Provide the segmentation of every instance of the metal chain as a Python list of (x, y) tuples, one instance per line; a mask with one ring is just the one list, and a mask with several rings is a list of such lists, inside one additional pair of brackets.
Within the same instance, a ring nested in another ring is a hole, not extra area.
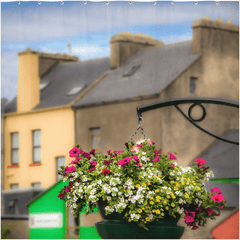
[[(138, 120), (138, 126), (136, 130), (127, 142), (128, 142), (132, 141), (134, 136), (136, 135), (139, 130), (140, 130), (142, 134), (144, 139), (147, 139), (145, 132), (142, 126), (143, 126), (143, 119), (140, 115), (140, 120)], [(126, 145), (124, 149), (125, 150), (126, 149)]]

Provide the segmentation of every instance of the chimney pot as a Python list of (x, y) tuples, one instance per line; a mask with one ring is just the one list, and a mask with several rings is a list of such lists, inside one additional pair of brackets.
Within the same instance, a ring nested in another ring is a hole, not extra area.
[(210, 20), (210, 17), (209, 16), (205, 16), (204, 19), (206, 20)]
[(217, 18), (218, 23), (219, 22), (222, 22), (222, 18)]
[(231, 19), (227, 20), (226, 24), (227, 23), (228, 24), (232, 24), (232, 20)]

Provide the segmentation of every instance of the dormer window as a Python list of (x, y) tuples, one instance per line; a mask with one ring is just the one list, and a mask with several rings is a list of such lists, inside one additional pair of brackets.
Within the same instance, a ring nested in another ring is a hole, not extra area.
[(71, 96), (78, 94), (85, 86), (85, 84), (81, 84), (83, 85), (80, 85), (76, 87), (72, 88), (73, 89), (69, 92), (68, 93), (68, 94), (66, 95)]
[(46, 88), (49, 84), (49, 82), (42, 82), (44, 83), (40, 83), (39, 90), (40, 88), (40, 91)]
[(129, 73), (124, 74), (123, 77), (128, 77), (132, 75), (139, 69), (141, 65), (137, 65), (136, 66), (132, 66), (132, 68), (130, 69), (131, 70), (127, 72)]

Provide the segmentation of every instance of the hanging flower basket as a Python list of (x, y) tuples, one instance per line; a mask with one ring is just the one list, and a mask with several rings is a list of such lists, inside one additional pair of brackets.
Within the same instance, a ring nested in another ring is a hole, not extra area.
[(204, 186), (204, 182), (213, 174), (206, 165), (206, 160), (197, 158), (195, 161), (196, 165), (191, 167), (181, 167), (177, 166), (177, 160), (176, 156), (169, 152), (165, 154), (160, 151), (156, 150), (155, 143), (148, 139), (142, 139), (136, 143), (132, 142), (127, 143), (124, 150), (116, 151), (108, 150), (107, 155), (99, 154), (95, 154), (94, 150), (86, 152), (77, 144), (69, 153), (71, 157), (76, 158), (70, 164), (70, 166), (62, 167), (59, 172), (62, 176), (63, 181), (70, 180), (70, 184), (60, 191), (58, 197), (65, 200), (67, 205), (74, 211), (76, 216), (86, 206), (87, 214), (93, 211), (97, 206), (103, 219), (101, 222), (96, 223), (96, 227), (101, 238), (179, 238), (183, 235), (184, 227), (176, 225), (181, 215), (185, 219), (185, 223), (193, 230), (205, 225), (208, 218), (215, 219), (220, 213), (220, 209), (227, 205), (222, 192), (218, 188), (214, 188), (208, 193)]

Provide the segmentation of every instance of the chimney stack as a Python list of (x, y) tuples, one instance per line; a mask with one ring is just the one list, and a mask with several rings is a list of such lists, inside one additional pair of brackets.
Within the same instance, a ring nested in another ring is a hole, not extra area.
[(136, 52), (141, 49), (146, 49), (150, 48), (163, 46), (163, 43), (159, 40), (153, 39), (153, 37), (151, 36), (143, 35), (140, 33), (136, 34), (132, 34), (129, 32), (124, 33), (122, 31), (117, 35), (112, 36), (110, 43), (111, 47), (111, 53), (110, 58), (111, 68), (113, 69), (118, 68), (129, 58)]
[(223, 23), (221, 17), (216, 20), (210, 20), (209, 16), (203, 17), (205, 19), (198, 20), (194, 20), (192, 27), (193, 31), (192, 53), (196, 54), (205, 51), (203, 50), (210, 51), (218, 51), (222, 54), (231, 54), (235, 55), (238, 54), (239, 48), (239, 25), (233, 25), (229, 19), (226, 23)]

